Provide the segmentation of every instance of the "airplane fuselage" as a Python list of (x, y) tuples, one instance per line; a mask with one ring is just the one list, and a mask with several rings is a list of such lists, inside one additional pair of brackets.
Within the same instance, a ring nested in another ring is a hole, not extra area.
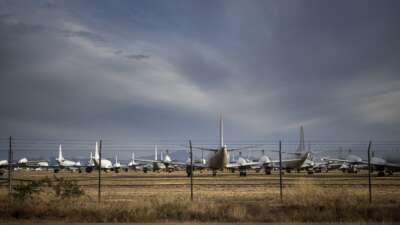
[(213, 153), (210, 153), (210, 155), (208, 161), (208, 167), (215, 170), (220, 170), (224, 169), (227, 165), (229, 161), (229, 155), (228, 151), (226, 147), (221, 147), (219, 150)]

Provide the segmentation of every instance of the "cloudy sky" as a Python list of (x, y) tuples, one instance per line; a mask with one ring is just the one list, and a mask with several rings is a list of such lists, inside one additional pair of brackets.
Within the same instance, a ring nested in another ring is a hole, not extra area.
[(114, 140), (151, 139), (217, 139), (219, 112), (224, 114), (226, 139), (234, 140), (249, 139), (297, 139), (299, 126), (304, 125), (307, 139), (359, 140), (400, 140), (400, 1), (218, 1), (32, 1), (0, 0), (0, 137), (10, 136), (40, 138), (94, 138), (101, 137)]

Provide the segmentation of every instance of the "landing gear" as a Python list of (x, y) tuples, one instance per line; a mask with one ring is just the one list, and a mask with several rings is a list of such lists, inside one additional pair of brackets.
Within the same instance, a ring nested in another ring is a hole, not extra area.
[(264, 167), (265, 175), (271, 175), (271, 172), (272, 168), (268, 167)]
[(377, 175), (381, 177), (384, 176), (385, 176), (385, 175), (384, 171), (379, 171)]
[(144, 173), (147, 173), (148, 172), (148, 168), (146, 167), (144, 167), (143, 170)]
[(55, 170), (54, 168), (54, 173), (58, 173), (60, 171), (57, 167)]
[(216, 177), (217, 171), (215, 170), (212, 171), (212, 176), (215, 177)]
[(93, 169), (92, 167), (86, 167), (85, 171), (88, 173), (91, 173)]
[(78, 173), (82, 173), (82, 169), (80, 167), (78, 170)]
[(247, 173), (246, 168), (239, 168), (240, 176), (247, 176)]

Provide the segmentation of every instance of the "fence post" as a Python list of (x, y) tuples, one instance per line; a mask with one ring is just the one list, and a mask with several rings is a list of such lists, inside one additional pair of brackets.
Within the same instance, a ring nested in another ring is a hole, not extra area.
[(99, 163), (98, 174), (98, 202), (101, 202), (101, 169), (102, 153), (102, 140), (100, 140), (99, 145), (99, 161), (98, 165)]
[(280, 140), (279, 142), (279, 170), (280, 186), (280, 200), (282, 204), (283, 200), (283, 191), (282, 174), (282, 155), (281, 157), (282, 144)]
[(371, 177), (371, 153), (370, 155), (371, 146), (372, 142), (370, 141), (369, 140), (368, 151), (368, 178), (369, 194), (369, 203), (372, 203), (372, 194)]
[(12, 138), (10, 135), (9, 140), (9, 152), (8, 157), (8, 174), (9, 192), (9, 198), (11, 202), (12, 196), (12, 185), (13, 167), (13, 153), (12, 142)]
[(189, 140), (190, 152), (190, 183), (191, 197), (191, 201), (193, 201), (193, 158), (192, 145), (191, 140)]

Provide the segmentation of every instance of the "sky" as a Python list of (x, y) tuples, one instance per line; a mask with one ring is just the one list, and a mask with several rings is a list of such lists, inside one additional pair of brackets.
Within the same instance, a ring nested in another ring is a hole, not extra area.
[(5, 138), (9, 136), (35, 139), (105, 139), (123, 143), (138, 140), (218, 140), (218, 115), (223, 114), (226, 140), (297, 140), (300, 125), (304, 126), (306, 140), (400, 140), (400, 1), (285, 1), (256, 1), (209, 1), (205, 0), (137, 1), (39, 1), (0, 0), (0, 137)]

